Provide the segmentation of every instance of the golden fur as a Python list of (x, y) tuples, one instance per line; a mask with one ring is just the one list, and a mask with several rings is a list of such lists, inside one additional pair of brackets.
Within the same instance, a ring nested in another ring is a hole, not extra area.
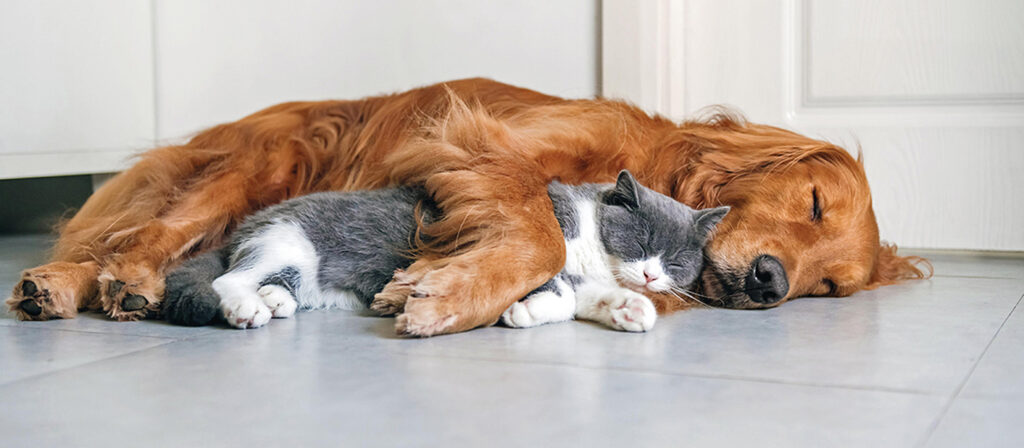
[[(919, 259), (898, 257), (894, 247), (880, 244), (863, 167), (842, 148), (770, 126), (751, 124), (725, 113), (678, 124), (612, 99), (567, 100), (483, 79), (467, 79), (362, 100), (284, 103), (200, 133), (184, 145), (154, 149), (102, 187), (62, 229), (51, 264), (26, 271), (7, 304), (24, 320), (74, 316), (77, 309), (99, 307), (120, 321), (142, 318), (158, 310), (165, 271), (185, 257), (219, 244), (242, 217), (262, 207), (313, 191), (362, 189), (412, 183), (425, 185), (445, 212), (445, 218), (423, 229), (433, 243), (421, 248), (419, 259), (380, 294), (374, 308), (399, 313), (397, 331), (422, 336), (459, 331), (493, 323), (508, 305), (551, 277), (564, 263), (564, 244), (544, 186), (554, 178), (568, 183), (613, 181), (618, 170), (630, 169), (644, 184), (697, 208), (728, 204), (733, 208), (708, 248), (708, 266), (699, 291), (725, 306), (748, 307), (736, 285), (754, 256), (768, 252), (782, 260), (792, 285), (787, 298), (811, 294), (850, 294), (857, 290), (926, 275), (914, 265)], [(54, 303), (42, 304), (45, 312), (33, 317), (20, 308), (30, 289), (47, 290)], [(815, 187), (826, 203), (823, 221), (810, 222), (811, 192)], [(662, 313), (690, 305), (672, 297), (653, 297)], [(123, 310), (120, 303), (133, 294), (148, 299), (144, 309)]]

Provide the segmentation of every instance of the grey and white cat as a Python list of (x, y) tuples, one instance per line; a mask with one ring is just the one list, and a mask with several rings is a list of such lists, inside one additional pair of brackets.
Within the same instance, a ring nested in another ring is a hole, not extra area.
[[(217, 302), (224, 319), (237, 328), (255, 328), (266, 324), (273, 317), (289, 317), (298, 309), (365, 309), (397, 270), (408, 267), (416, 228), (415, 210), (418, 203), (425, 220), (432, 220), (438, 213), (424, 190), (413, 186), (370, 191), (318, 193), (289, 200), (261, 211), (244, 220), (225, 249), (188, 262), (168, 277), (164, 312), (173, 323), (206, 324), (212, 303)], [(504, 311), (502, 322), (513, 327), (527, 327), (579, 318), (627, 331), (648, 331), (657, 319), (654, 305), (642, 291), (680, 293), (697, 278), (703, 263), (703, 247), (710, 232), (728, 211), (728, 206), (696, 211), (668, 197), (640, 185), (627, 171), (622, 171), (615, 184), (588, 184), (572, 186), (553, 181), (547, 188), (566, 242), (566, 265), (559, 274)]]

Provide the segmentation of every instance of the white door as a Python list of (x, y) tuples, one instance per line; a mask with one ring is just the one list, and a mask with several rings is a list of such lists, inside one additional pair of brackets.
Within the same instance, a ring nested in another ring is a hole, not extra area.
[(647, 2), (604, 0), (603, 5), (603, 91), (606, 96), (628, 98), (647, 108), (681, 120), (711, 103), (737, 106), (753, 121), (777, 125), (839, 143), (852, 152), (863, 151), (882, 238), (909, 247), (1024, 251), (1024, 22), (1024, 0), (761, 0), (662, 0)]

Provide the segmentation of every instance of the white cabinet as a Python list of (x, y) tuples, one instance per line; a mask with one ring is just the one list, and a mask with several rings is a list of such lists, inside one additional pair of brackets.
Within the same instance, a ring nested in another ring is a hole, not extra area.
[(234, 120), (275, 103), (294, 100), (345, 99), (398, 91), (431, 83), (465, 77), (484, 76), (558, 95), (585, 97), (597, 94), (598, 47), (597, 6), (596, 0), (490, 0), (392, 0), (388, 1), (268, 0), (177, 0), (157, 2), (157, 76), (158, 138), (180, 138), (214, 124)]
[(134, 151), (152, 146), (154, 133), (153, 63), (150, 2), (137, 0), (69, 1), (41, 0), (5, 0), (0, 7), (0, 179), (100, 172), (120, 169)]
[(130, 155), (158, 144), (173, 143), (207, 127), (238, 118), (283, 101), (363, 97), (461, 77), (484, 76), (554, 94), (575, 97), (593, 96), (598, 90), (598, 0), (481, 0), (214, 0), (6, 0), (0, 3), (0, 179), (114, 171), (127, 167)]

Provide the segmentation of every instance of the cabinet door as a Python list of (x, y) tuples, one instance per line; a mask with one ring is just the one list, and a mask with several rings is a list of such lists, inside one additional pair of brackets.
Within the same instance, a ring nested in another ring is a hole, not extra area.
[[(997, 250), (1024, 250), (1024, 207), (1020, 206), (1024, 188), (1024, 32), (1024, 2), (1017, 0), (904, 0), (872, 1), (778, 0), (751, 2), (744, 0), (657, 0), (641, 8), (626, 0), (605, 0), (605, 38), (617, 41), (616, 45), (605, 44), (605, 94), (633, 98), (649, 108), (681, 119), (710, 104), (734, 105), (754, 121), (774, 124), (839, 143), (854, 152), (862, 148), (882, 237), (908, 247)], [(629, 50), (642, 53), (644, 64), (628, 63)]]
[(282, 101), (359, 98), (462, 77), (484, 76), (558, 95), (591, 96), (597, 93), (597, 3), (591, 0), (533, 1), (509, 0), (348, 0), (344, 1), (322, 0), (170, 0), (157, 2), (157, 47), (158, 137), (177, 139), (218, 123), (234, 120)]
[(123, 168), (132, 153), (152, 146), (154, 137), (152, 22), (150, 2), (145, 0), (93, 0), (89, 1), (5, 0), (0, 8), (0, 179), (114, 171)]

